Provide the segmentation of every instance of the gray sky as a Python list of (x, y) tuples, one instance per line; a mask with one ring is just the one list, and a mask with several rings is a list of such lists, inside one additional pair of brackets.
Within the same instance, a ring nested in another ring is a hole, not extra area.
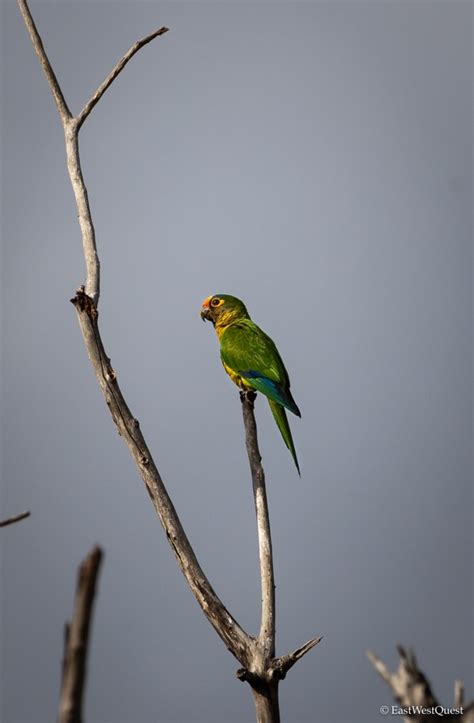
[[(76, 112), (132, 42), (164, 23), (173, 30), (142, 51), (107, 93), (81, 132), (82, 159), (103, 267), (102, 335), (127, 399), (140, 422), (199, 559), (219, 594), (243, 626), (254, 632), (258, 621), (259, 585), (251, 491), (237, 390), (222, 371), (212, 328), (198, 319), (201, 299), (217, 290), (242, 297), (253, 317), (276, 342), (289, 371), (302, 420), (290, 419), (302, 470), (300, 481), (263, 400), (257, 400), (257, 418), (270, 500), (277, 583), (279, 655), (322, 633), (324, 641), (292, 670), (280, 690), (285, 722), (376, 723), (391, 696), (363, 656), (369, 646), (393, 668), (396, 642), (412, 645), (443, 704), (451, 704), (453, 679), (463, 677), (472, 696), (472, 342), (471, 292), (472, 192), (472, 5), (467, 2), (154, 2), (30, 2), (68, 103)], [(254, 719), (250, 690), (233, 678), (237, 665), (208, 624), (185, 585), (142, 484), (106, 410), (88, 362), (69, 298), (83, 278), (83, 261), (73, 197), (65, 167), (62, 133), (53, 103), (14, 2), (2, 2), (2, 195), (3, 423), (2, 516), (31, 508), (33, 518), (2, 532), (3, 722), (41, 723), (55, 719), (64, 620), (71, 612), (76, 565), (95, 541), (107, 551), (94, 623), (86, 712), (89, 723), (243, 723)]]

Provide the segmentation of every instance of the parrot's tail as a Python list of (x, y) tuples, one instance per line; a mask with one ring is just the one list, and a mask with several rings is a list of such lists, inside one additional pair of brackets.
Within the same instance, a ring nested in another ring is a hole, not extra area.
[(300, 477), (301, 477), (300, 469), (289, 425), (284, 407), (272, 400), (268, 399), (269, 404), (273, 415), (284, 441), (292, 456)]

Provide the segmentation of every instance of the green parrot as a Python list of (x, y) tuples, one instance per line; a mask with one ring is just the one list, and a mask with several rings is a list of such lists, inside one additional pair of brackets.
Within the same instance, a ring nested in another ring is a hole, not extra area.
[(292, 437), (286, 414), (285, 408), (301, 418), (300, 412), (291, 394), (289, 377), (279, 353), (274, 343), (251, 319), (243, 302), (235, 297), (224, 294), (216, 294), (206, 298), (202, 303), (201, 318), (212, 322), (220, 342), (220, 355), (225, 370), (235, 384), (243, 390), (249, 389), (260, 392), (267, 397), (272, 413), (285, 443), (292, 456), (299, 474), (300, 470)]

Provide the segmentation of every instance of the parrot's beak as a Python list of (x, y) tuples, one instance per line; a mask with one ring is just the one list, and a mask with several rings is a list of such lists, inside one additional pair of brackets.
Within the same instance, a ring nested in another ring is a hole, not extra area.
[(209, 314), (210, 310), (209, 307), (204, 307), (204, 305), (201, 309), (200, 314), (201, 318), (204, 322), (207, 320), (211, 320), (210, 313)]
[(203, 301), (200, 313), (201, 318), (204, 322), (207, 320), (212, 321), (212, 318), (210, 314), (210, 301), (212, 297), (213, 296), (209, 296)]

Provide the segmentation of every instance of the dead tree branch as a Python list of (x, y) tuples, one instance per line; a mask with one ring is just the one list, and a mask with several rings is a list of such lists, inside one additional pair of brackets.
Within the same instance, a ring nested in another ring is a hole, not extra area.
[(258, 640), (261, 651), (265, 659), (273, 658), (275, 651), (275, 590), (271, 534), (264, 472), (261, 462), (261, 457), (258, 445), (257, 432), (254, 410), (255, 392), (240, 392), (247, 449), (249, 459), (253, 488), (257, 525), (261, 584), (262, 599), (261, 622)]
[(117, 429), (131, 452), (180, 567), (197, 601), (208, 619), (233, 655), (244, 665), (248, 665), (250, 652), (254, 646), (254, 639), (245, 632), (230, 614), (216, 594), (201, 567), (190, 544), (140, 429), (139, 422), (132, 415), (123, 397), (114, 371), (103, 346), (98, 327), (98, 311), (83, 289), (80, 289), (72, 301), (76, 309), (80, 326), (91, 363)]
[(64, 655), (58, 719), (58, 723), (82, 723), (82, 708), (84, 687), (86, 674), (87, 656), (93, 606), (100, 566), (103, 554), (99, 547), (94, 547), (79, 567), (73, 616), (71, 622), (66, 624), (65, 629)]
[(169, 29), (163, 26), (134, 44), (118, 62), (111, 72), (91, 97), (77, 117), (78, 125), (79, 129), (97, 103), (98, 103), (102, 96), (133, 56), (143, 47), (157, 37), (166, 33)]
[(86, 292), (92, 299), (97, 307), (99, 301), (100, 291), (100, 263), (97, 251), (95, 236), (95, 231), (90, 210), (87, 192), (82, 174), (79, 156), (78, 139), (78, 133), (80, 128), (102, 96), (128, 62), (142, 47), (150, 42), (155, 38), (167, 32), (167, 28), (163, 27), (135, 43), (116, 65), (112, 71), (91, 97), (77, 117), (73, 116), (70, 111), (44, 48), (42, 41), (31, 14), (26, 0), (17, 0), (19, 8), (29, 33), (32, 44), (48, 81), (64, 129), (67, 158), (67, 164), (78, 210), (78, 217), (81, 231), (86, 268), (86, 279), (85, 286)]
[(28, 31), (34, 49), (48, 81), (55, 103), (63, 125), (72, 117), (71, 113), (66, 102), (59, 84), (45, 51), (43, 44), (28, 6), (26, 0), (17, 0), (19, 8)]
[(30, 511), (26, 511), (17, 515), (6, 519), (2, 521), (0, 521), (0, 528), (5, 527), (18, 522), (29, 517), (32, 513)]
[(375, 669), (390, 688), (393, 696), (401, 708), (411, 709), (404, 718), (406, 723), (423, 723), (441, 718), (448, 723), (474, 723), (474, 700), (467, 705), (463, 705), (463, 685), (461, 681), (455, 681), (454, 688), (454, 706), (444, 706), (444, 708), (454, 708), (460, 712), (449, 712), (441, 713), (442, 706), (434, 695), (428, 680), (418, 665), (414, 652), (404, 648), (398, 644), (397, 649), (400, 659), (398, 670), (391, 673), (385, 664), (370, 650), (365, 653)]
[[(278, 723), (278, 683), (294, 663), (316, 644), (321, 638), (310, 641), (293, 653), (282, 658), (275, 658), (275, 601), (271, 542), (264, 476), (258, 446), (252, 399), (245, 397), (242, 401), (247, 446), (252, 474), (256, 508), (262, 590), (262, 615), (259, 635), (256, 639), (243, 630), (218, 597), (204, 573), (193, 551), (140, 429), (139, 422), (131, 413), (119, 387), (116, 376), (102, 342), (98, 324), (98, 304), (100, 293), (100, 268), (89, 202), (80, 164), (78, 137), (80, 128), (94, 107), (131, 58), (146, 44), (167, 31), (164, 27), (152, 33), (133, 45), (91, 97), (77, 117), (71, 115), (49, 61), (25, 0), (17, 0), (32, 42), (47, 77), (63, 126), (68, 170), (76, 201), (86, 266), (86, 281), (71, 300), (75, 307), (87, 352), (98, 382), (118, 431), (127, 445), (151, 499), (179, 565), (201, 609), (229, 650), (244, 667), (237, 675), (251, 684), (256, 703), (258, 723)], [(70, 641), (72, 633), (71, 629), (66, 636)]]
[(250, 465), (256, 514), (262, 598), (260, 631), (256, 641), (255, 652), (249, 670), (239, 670), (237, 674), (239, 678), (250, 683), (256, 708), (257, 722), (279, 722), (278, 677), (273, 675), (272, 663), (275, 653), (275, 590), (271, 535), (264, 472), (261, 462), (261, 457), (258, 445), (257, 430), (254, 412), (255, 393), (251, 391), (246, 392), (242, 391), (240, 395), (241, 399), (247, 451)]
[(292, 653), (275, 659), (275, 589), (271, 534), (264, 473), (258, 443), (257, 430), (254, 412), (255, 391), (241, 391), (240, 395), (241, 399), (246, 445), (252, 477), (257, 526), (262, 600), (260, 632), (255, 642), (255, 650), (250, 667), (237, 670), (237, 677), (251, 685), (256, 709), (258, 723), (276, 723), (280, 720), (279, 711), (278, 689), (279, 681), (284, 679), (289, 669), (321, 640), (321, 636), (309, 641)]
[(305, 643), (305, 644), (291, 653), (276, 659), (272, 662), (272, 666), (275, 672), (279, 679), (284, 679), (289, 669), (308, 652), (320, 642), (323, 638), (320, 636)]

